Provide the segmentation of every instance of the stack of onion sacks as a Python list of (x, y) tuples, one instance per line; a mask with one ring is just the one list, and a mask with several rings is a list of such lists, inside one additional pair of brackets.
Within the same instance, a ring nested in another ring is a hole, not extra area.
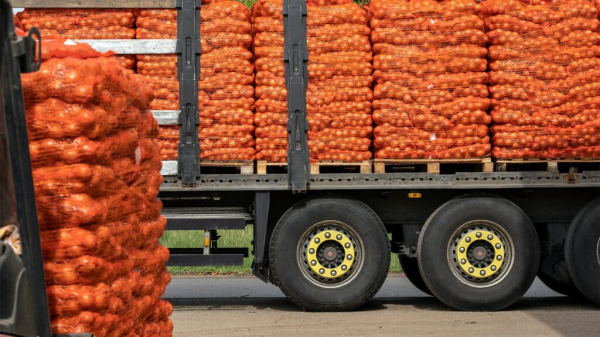
[(131, 39), (135, 38), (135, 11), (132, 9), (33, 9), (27, 8), (23, 11), (18, 13), (17, 16), (24, 30), (26, 31), (33, 27), (38, 28), (43, 38), (48, 38), (52, 37), (74, 39)]
[[(33, 27), (37, 27), (44, 38), (85, 39), (131, 39), (135, 38), (135, 30), (134, 28), (136, 11), (131, 9), (26, 9), (22, 12), (19, 12), (15, 17), (16, 27), (28, 30)], [(135, 67), (135, 55), (119, 55), (115, 56), (123, 68), (127, 69), (127, 71), (133, 75)], [(17, 21), (23, 19), (23, 23)]]
[(492, 100), (493, 134), (493, 155), (498, 158), (600, 158), (600, 41), (598, 13), (593, 3), (587, 0), (550, 0), (531, 5), (529, 1), (507, 0), (490, 0), (482, 4), (490, 45), (489, 51), (490, 67), (490, 89)]
[(483, 28), (483, 22), (479, 17), (479, 5), (474, 0), (454, 0), (446, 1), (424, 0), (396, 1), (388, 0), (373, 0), (369, 6), (374, 56), (374, 86), (373, 117), (376, 126), (374, 136), (375, 157), (379, 159), (436, 159), (476, 158), (486, 156), (490, 151), (488, 128), (491, 118), (486, 112), (490, 104), (487, 87), (486, 37)]
[(32, 169), (51, 322), (53, 333), (74, 333), (89, 332), (96, 336), (111, 336), (134, 335), (142, 336), (170, 335), (173, 326), (168, 317), (173, 308), (161, 298), (171, 278), (165, 266), (170, 252), (158, 242), (165, 229), (166, 219), (160, 215), (162, 205), (157, 197), (162, 180), (160, 173), (161, 164), (155, 139), (158, 133), (158, 126), (148, 107), (153, 97), (151, 88), (143, 82), (140, 76), (124, 71), (115, 58), (95, 52), (89, 45), (46, 39), (43, 44), (42, 63), (39, 71), (22, 76)]
[[(226, 1), (203, 1), (201, 13), (201, 79), (199, 83), (198, 102), (200, 118), (199, 135), (202, 160), (237, 161), (254, 160), (254, 141), (253, 137), (254, 81), (253, 55), (250, 51), (252, 40), (250, 10), (238, 2)], [(176, 78), (177, 64), (176, 56), (166, 55), (157, 56), (146, 55), (138, 57), (138, 73), (149, 76), (150, 83), (155, 83), (157, 99), (154, 104), (154, 109), (177, 109), (179, 97), (179, 85)], [(176, 38), (177, 15), (175, 10), (142, 10), (137, 20), (138, 36), (148, 38)], [(164, 159), (177, 159), (178, 128), (172, 127), (161, 131), (162, 155)]]
[[(335, 161), (356, 162), (372, 158), (370, 150), (372, 131), (371, 102), (372, 98), (372, 54), (368, 37), (370, 33), (367, 23), (367, 13), (357, 5), (343, 0), (319, 0), (308, 2), (307, 29), (307, 38), (309, 58), (308, 66), (307, 113), (309, 127), (308, 142), (311, 162), (324, 161)], [(283, 0), (261, 0), (253, 6), (254, 26), (254, 53), (256, 60), (256, 114), (255, 118), (257, 159), (275, 162), (286, 162), (288, 141), (287, 126), (288, 115), (283, 56), (284, 43), (282, 14)]]

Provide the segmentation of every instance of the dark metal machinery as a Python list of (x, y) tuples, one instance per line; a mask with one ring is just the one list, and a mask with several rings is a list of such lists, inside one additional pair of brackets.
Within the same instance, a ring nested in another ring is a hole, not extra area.
[[(11, 5), (3, 0), (0, 3), (0, 44), (1, 58), (0, 73), (1, 99), (2, 103), (0, 117), (0, 204), (0, 227), (16, 224), (22, 243), (22, 257), (17, 256), (11, 247), (0, 242), (0, 333), (7, 333), (25, 336), (50, 336), (50, 323), (46, 293), (44, 273), (32, 174), (20, 76), (21, 72), (29, 72), (39, 70), (41, 44), (39, 33), (35, 29), (25, 37), (17, 37), (14, 30), (13, 15)], [(36, 35), (38, 49), (38, 63), (34, 62), (36, 51), (36, 44), (31, 34)]]

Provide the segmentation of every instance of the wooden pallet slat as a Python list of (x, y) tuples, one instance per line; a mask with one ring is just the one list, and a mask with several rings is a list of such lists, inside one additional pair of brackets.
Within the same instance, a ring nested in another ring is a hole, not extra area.
[[(310, 164), (310, 174), (321, 174), (321, 167), (335, 167), (339, 168), (356, 167), (361, 174), (365, 174), (372, 173), (372, 162), (369, 160), (365, 161), (352, 163), (350, 162), (326, 161)], [(287, 168), (287, 163), (278, 163), (263, 161), (257, 161), (257, 174), (267, 174), (268, 167), (278, 167)]]
[(201, 160), (200, 167), (209, 167), (220, 168), (218, 167), (229, 168), (233, 167), (235, 168), (239, 168), (240, 174), (247, 175), (254, 174), (254, 161), (230, 161), (232, 162), (224, 161)]
[(283, 162), (282, 163), (276, 162), (261, 161), (257, 161), (257, 174), (262, 175), (267, 174), (267, 168), (270, 167), (287, 167), (287, 163)]
[(519, 159), (496, 159), (496, 172), (507, 172), (510, 167), (520, 167), (522, 170), (525, 166), (538, 165), (538, 170), (550, 172), (559, 172), (559, 164), (571, 164), (575, 165), (600, 163), (600, 159), (584, 158), (558, 158), (554, 159), (546, 158), (523, 158)]
[(415, 165), (426, 166), (426, 173), (439, 174), (441, 170), (441, 166), (444, 166), (448, 164), (468, 164), (481, 165), (480, 170), (482, 172), (493, 172), (494, 167), (490, 158), (470, 158), (466, 159), (378, 159), (374, 160), (374, 173), (386, 173), (386, 166), (402, 166), (406, 167)]
[(365, 174), (372, 173), (372, 161), (368, 160), (354, 163), (335, 161), (324, 161), (313, 164), (310, 165), (311, 174), (320, 174), (321, 167), (344, 167), (359, 166), (360, 174)]

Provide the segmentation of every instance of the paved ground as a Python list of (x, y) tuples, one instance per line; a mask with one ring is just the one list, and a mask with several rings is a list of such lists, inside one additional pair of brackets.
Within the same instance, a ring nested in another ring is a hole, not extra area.
[(175, 277), (165, 293), (165, 298), (171, 299), (175, 306), (172, 317), (175, 327), (174, 336), (368, 336), (567, 336), (600, 336), (600, 311), (588, 303), (574, 300), (555, 293), (547, 288), (537, 280), (522, 300), (508, 310), (491, 313), (471, 313), (454, 311), (413, 287), (404, 277), (389, 277), (375, 299), (359, 311), (344, 313), (309, 313), (301, 311), (285, 299), (279, 289), (253, 278), (195, 277)]

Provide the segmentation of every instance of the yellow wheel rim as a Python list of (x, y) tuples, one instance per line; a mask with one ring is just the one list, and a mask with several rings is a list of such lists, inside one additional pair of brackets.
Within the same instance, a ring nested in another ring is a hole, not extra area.
[(312, 237), (309, 244), (306, 252), (307, 260), (311, 270), (316, 274), (327, 279), (333, 279), (342, 277), (351, 269), (356, 259), (354, 246), (349, 237), (340, 231), (332, 229), (333, 230), (325, 230)]
[(498, 273), (504, 262), (505, 257), (504, 244), (496, 234), (484, 229), (480, 229), (471, 231), (460, 239), (456, 248), (456, 256), (461, 269), (470, 276), (476, 279), (483, 279), (491, 277)]

